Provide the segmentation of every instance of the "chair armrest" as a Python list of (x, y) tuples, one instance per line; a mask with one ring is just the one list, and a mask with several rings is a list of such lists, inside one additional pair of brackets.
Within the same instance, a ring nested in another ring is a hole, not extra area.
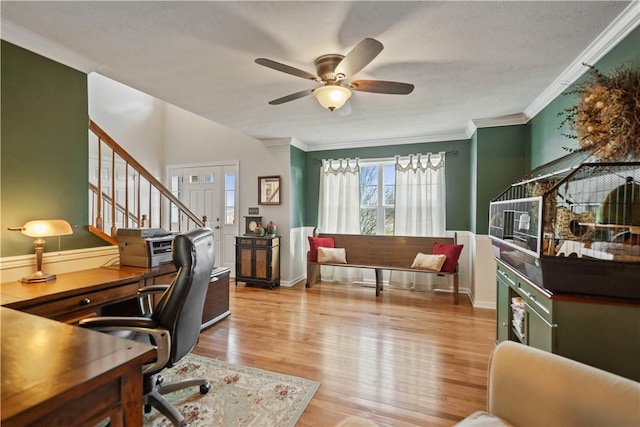
[(156, 285), (144, 286), (146, 287), (138, 289), (138, 294), (141, 296), (145, 295), (150, 294), (164, 293), (169, 287), (171, 285), (167, 284), (162, 284), (160, 285)]
[(134, 330), (130, 328), (141, 329), (139, 328), (150, 330), (156, 328), (156, 322), (151, 319), (142, 317), (114, 316), (103, 316), (101, 317), (95, 317), (83, 319), (79, 322), (80, 326), (87, 328), (98, 330), (102, 330), (102, 328), (116, 328), (119, 330)]
[(79, 322), (79, 326), (101, 332), (133, 332), (149, 336), (151, 341), (156, 349), (156, 360), (153, 364), (147, 365), (143, 368), (143, 373), (157, 371), (163, 368), (169, 360), (169, 356), (171, 340), (170, 332), (166, 329), (157, 327), (157, 323), (153, 319), (142, 317), (105, 316), (84, 319)]
[(637, 425), (640, 418), (640, 383), (561, 356), (509, 341), (505, 341), (494, 350), (490, 360), (488, 378), (488, 411), (513, 425), (571, 425), (575, 426), (600, 425), (622, 426)]
[(160, 285), (153, 285), (147, 286), (138, 290), (138, 304), (140, 311), (143, 316), (150, 316), (153, 310), (152, 296), (156, 294), (161, 294), (165, 292), (171, 285), (165, 284)]

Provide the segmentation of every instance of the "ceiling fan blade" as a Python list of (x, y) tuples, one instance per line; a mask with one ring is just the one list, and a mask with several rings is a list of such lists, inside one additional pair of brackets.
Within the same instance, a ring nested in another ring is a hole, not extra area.
[(254, 61), (260, 65), (279, 71), (303, 78), (316, 81), (321, 81), (321, 79), (317, 76), (308, 72), (265, 58), (258, 58)]
[(349, 87), (354, 90), (368, 92), (387, 94), (395, 94), (404, 95), (409, 94), (414, 90), (414, 85), (406, 83), (388, 81), (374, 80), (357, 80), (350, 83)]
[(306, 90), (305, 90), (288, 95), (271, 101), (268, 103), (271, 105), (278, 105), (291, 101), (310, 95), (313, 91), (313, 89), (308, 89)]
[(361, 70), (373, 60), (383, 49), (383, 44), (373, 38), (365, 38), (348, 53), (335, 68), (335, 74), (341, 74), (346, 77), (352, 76)]

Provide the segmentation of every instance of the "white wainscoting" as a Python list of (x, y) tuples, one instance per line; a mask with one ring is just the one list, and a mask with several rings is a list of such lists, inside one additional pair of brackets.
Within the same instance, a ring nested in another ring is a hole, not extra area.
[(471, 294), (473, 307), (496, 309), (496, 263), (490, 238), (486, 235), (475, 235), (474, 244), (474, 251), (473, 286)]
[(283, 278), (288, 276), (289, 280), (281, 280), (280, 285), (290, 287), (301, 281), (306, 281), (306, 254), (308, 250), (308, 241), (307, 236), (312, 235), (313, 228), (305, 227), (301, 227), (297, 228), (291, 228), (289, 235), (289, 253), (287, 254), (282, 253), (281, 256), (289, 256), (289, 270), (288, 274), (282, 273)]
[[(95, 268), (105, 265), (117, 264), (119, 260), (118, 246), (113, 246), (101, 247), (80, 249), (67, 251), (43, 253), (43, 266), (42, 267), (45, 272), (52, 274), (57, 274), (88, 269)], [(36, 268), (36, 263), (35, 254), (10, 257), (5, 257), (0, 259), (0, 282), (9, 282), (18, 280), (35, 272)]]
[[(485, 235), (476, 235), (467, 231), (457, 231), (457, 242), (465, 245), (459, 261), (460, 275), (460, 293), (468, 294), (474, 307), (481, 308), (496, 309), (496, 283), (495, 274), (496, 264), (490, 239)], [(105, 265), (117, 264), (119, 260), (118, 246), (105, 246), (67, 251), (44, 253), (43, 258), (43, 270), (55, 274), (95, 268)], [(290, 257), (288, 280), (281, 282), (281, 286), (292, 286), (297, 283), (306, 281), (306, 258), (309, 247), (307, 237), (313, 234), (313, 226), (290, 229), (290, 253), (281, 255)], [(11, 282), (33, 273), (35, 269), (35, 254), (0, 258), (0, 282)], [(375, 286), (375, 275), (373, 269), (363, 269), (364, 286)], [(439, 291), (452, 292), (452, 283), (444, 277), (433, 288)], [(385, 271), (384, 279), (387, 284), (389, 275)], [(453, 236), (454, 231), (448, 231), (447, 236)]]
[[(495, 309), (496, 305), (495, 280), (495, 270), (496, 266), (490, 239), (485, 235), (476, 235), (468, 231), (447, 231), (446, 236), (453, 237), (456, 233), (458, 245), (463, 243), (464, 247), (459, 262), (459, 282), (460, 292), (469, 296), (474, 307), (481, 308)], [(294, 278), (288, 283), (281, 283), (285, 286), (291, 286), (301, 280), (306, 280), (306, 254), (309, 249), (308, 239), (313, 233), (313, 227), (292, 228), (290, 246), (291, 268), (290, 277)], [(433, 288), (435, 291), (453, 292), (453, 284), (449, 277), (439, 277)], [(363, 269), (363, 285), (375, 287), (375, 272), (371, 269)], [(389, 278), (389, 271), (384, 271), (383, 278), (387, 285)]]

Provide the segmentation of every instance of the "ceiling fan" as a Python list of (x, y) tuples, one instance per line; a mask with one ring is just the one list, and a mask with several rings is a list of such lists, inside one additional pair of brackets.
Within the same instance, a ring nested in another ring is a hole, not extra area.
[(351, 90), (384, 94), (406, 95), (413, 91), (414, 85), (406, 83), (377, 80), (357, 80), (349, 82), (345, 80), (360, 71), (374, 59), (383, 49), (382, 43), (372, 38), (366, 38), (359, 43), (345, 56), (338, 54), (328, 54), (318, 57), (314, 62), (317, 75), (265, 58), (259, 58), (255, 60), (257, 64), (299, 77), (322, 83), (319, 87), (298, 92), (270, 101), (269, 105), (277, 105), (291, 101), (313, 94), (322, 106), (332, 111), (339, 109), (347, 102), (351, 95)]

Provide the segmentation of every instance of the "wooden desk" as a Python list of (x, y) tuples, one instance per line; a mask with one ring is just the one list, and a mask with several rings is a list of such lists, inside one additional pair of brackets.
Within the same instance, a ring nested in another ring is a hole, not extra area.
[[(154, 347), (54, 321), (49, 318), (75, 324), (81, 318), (99, 314), (103, 307), (136, 298), (140, 287), (153, 283), (160, 278), (164, 281), (176, 272), (172, 263), (158, 267), (148, 268), (113, 266), (60, 274), (52, 281), (33, 284), (11, 282), (0, 284), (1, 346), (1, 426), (90, 426), (110, 417), (112, 427), (131, 426), (142, 426), (143, 391), (142, 386), (142, 365), (155, 359)], [(228, 316), (228, 269), (219, 273), (227, 276), (224, 285), (210, 287), (212, 311), (202, 315), (208, 326)]]
[(36, 283), (8, 282), (0, 285), (0, 304), (6, 307), (73, 324), (81, 318), (98, 315), (101, 307), (134, 298), (146, 279), (167, 274), (175, 270), (173, 264), (149, 269), (145, 268), (122, 266), (103, 267), (67, 273), (58, 274), (56, 279), (48, 282)]
[(110, 417), (112, 427), (142, 425), (142, 365), (154, 360), (155, 350), (150, 346), (9, 309), (0, 307), (2, 357), (0, 398), (2, 407), (0, 424), (4, 427), (32, 425), (37, 426), (69, 426), (92, 425)]

